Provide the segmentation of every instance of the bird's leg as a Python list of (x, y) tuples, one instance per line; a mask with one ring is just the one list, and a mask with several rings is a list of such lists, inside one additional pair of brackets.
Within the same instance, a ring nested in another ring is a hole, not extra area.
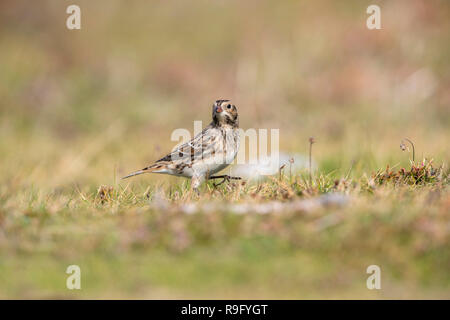
[(199, 189), (198, 189), (201, 184), (203, 180), (201, 176), (197, 175), (193, 175), (191, 181), (191, 185), (192, 189), (196, 194), (198, 197), (200, 194)]
[(226, 181), (233, 180), (241, 180), (241, 177), (234, 177), (227, 175), (219, 175), (221, 176), (216, 176), (208, 177), (209, 180), (219, 179), (223, 179), (222, 181), (217, 184), (214, 184), (215, 188), (216, 187), (222, 184)]
[(213, 180), (211, 179), (220, 179), (220, 178), (228, 180), (240, 180), (243, 178), (239, 177), (235, 177), (227, 175), (222, 175), (218, 176), (212, 176), (207, 179)]

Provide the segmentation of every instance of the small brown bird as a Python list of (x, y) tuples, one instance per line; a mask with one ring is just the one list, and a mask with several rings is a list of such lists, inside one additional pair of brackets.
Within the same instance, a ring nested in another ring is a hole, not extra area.
[(213, 175), (228, 166), (235, 158), (239, 149), (239, 123), (237, 110), (235, 105), (228, 100), (218, 100), (213, 104), (212, 111), (212, 122), (190, 141), (177, 147), (170, 153), (157, 161), (153, 164), (122, 178), (123, 179), (145, 173), (158, 173), (167, 174), (191, 178), (191, 186), (198, 194), (198, 188), (204, 180), (221, 178), (225, 179), (222, 182), (228, 179), (241, 179), (238, 177), (230, 177), (226, 175), (214, 176)]

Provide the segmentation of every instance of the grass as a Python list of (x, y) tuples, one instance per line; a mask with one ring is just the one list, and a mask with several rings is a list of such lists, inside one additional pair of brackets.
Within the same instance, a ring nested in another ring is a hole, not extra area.
[[(376, 173), (370, 178), (364, 177), (335, 180), (325, 175), (316, 176), (310, 185), (308, 174), (286, 175), (257, 184), (231, 183), (215, 188), (212, 183), (205, 185), (199, 200), (186, 183), (146, 189), (123, 184), (86, 191), (62, 191), (48, 194), (38, 191), (2, 189), (0, 207), (1, 252), (0, 273), (2, 277), (1, 297), (136, 298), (233, 298), (337, 298), (448, 298), (449, 280), (447, 270), (450, 260), (448, 245), (450, 234), (448, 227), (450, 198), (448, 191), (448, 172), (438, 172), (436, 180), (417, 179), (411, 184), (409, 176), (402, 182), (398, 178), (380, 180), (387, 173)], [(366, 268), (372, 264), (380, 265), (383, 276), (383, 291), (371, 292), (365, 288)], [(65, 269), (72, 264), (80, 265), (82, 272), (82, 291), (72, 292), (65, 288)], [(296, 208), (288, 205), (320, 199), (320, 194), (338, 193), (349, 196), (348, 202)], [(282, 209), (265, 215), (256, 207), (276, 201)], [(246, 211), (234, 211), (230, 203), (247, 204)], [(430, 162), (419, 168), (435, 172)]]

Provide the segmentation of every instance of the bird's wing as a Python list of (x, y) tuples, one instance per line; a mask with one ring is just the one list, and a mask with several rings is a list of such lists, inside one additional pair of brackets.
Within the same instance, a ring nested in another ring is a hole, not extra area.
[(140, 170), (130, 174), (122, 178), (123, 179), (137, 175), (150, 172), (167, 169), (177, 170), (186, 166), (188, 166), (196, 159), (211, 155), (214, 151), (213, 142), (214, 137), (208, 134), (208, 130), (212, 127), (209, 125), (193, 138), (189, 141), (174, 148), (171, 153), (158, 160), (153, 164)]
[(167, 163), (189, 163), (200, 157), (205, 156), (208, 151), (209, 147), (211, 143), (212, 136), (207, 134), (207, 132), (210, 128), (209, 126), (204, 129), (191, 140), (174, 148), (171, 153), (160, 159), (155, 162), (155, 165), (162, 162)]

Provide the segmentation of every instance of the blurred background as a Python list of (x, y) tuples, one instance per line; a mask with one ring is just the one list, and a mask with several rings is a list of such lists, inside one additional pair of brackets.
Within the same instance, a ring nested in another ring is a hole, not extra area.
[(376, 1), (381, 8), (382, 30), (369, 30), (366, 25), (368, 1), (286, 1), (274, 3), (270, 1), (188, 1), (176, 4), (165, 1), (76, 1), (82, 12), (82, 30), (68, 30), (66, 8), (74, 1), (32, 1), (1, 1), (0, 8), (0, 144), (1, 160), (0, 173), (3, 181), (11, 179), (17, 174), (26, 175), (28, 182), (51, 186), (75, 183), (111, 183), (116, 169), (119, 175), (140, 168), (174, 146), (169, 134), (176, 128), (193, 129), (194, 119), (209, 123), (212, 103), (218, 98), (232, 99), (239, 108), (241, 128), (280, 128), (281, 151), (307, 153), (309, 136), (316, 137), (315, 158), (325, 172), (347, 170), (354, 161), (356, 169), (374, 170), (389, 164), (408, 163), (409, 157), (399, 149), (400, 140), (406, 136), (415, 142), (418, 159), (425, 157), (441, 161), (449, 158), (448, 139), (450, 135), (450, 101), (449, 26), (450, 6), (448, 1)]
[[(407, 137), (415, 142), (417, 159), (429, 158), (440, 164), (449, 160), (450, 116), (450, 2), (445, 0), (347, 1), (256, 0), (242, 1), (120, 1), (2, 0), (0, 6), (0, 182), (4, 203), (8, 192), (32, 189), (71, 193), (76, 185), (80, 190), (96, 190), (100, 184), (112, 185), (118, 177), (144, 166), (172, 148), (176, 144), (169, 138), (175, 128), (193, 129), (193, 120), (210, 121), (212, 104), (217, 98), (232, 99), (238, 108), (241, 128), (279, 128), (281, 152), (308, 154), (308, 137), (315, 137), (314, 156), (319, 171), (341, 177), (353, 166), (352, 174), (370, 173), (388, 165), (407, 165), (411, 156), (402, 152), (399, 147), (402, 138)], [(81, 30), (68, 30), (66, 7), (75, 3), (81, 7)], [(366, 7), (375, 3), (381, 7), (381, 30), (368, 30)], [(177, 183), (176, 177), (149, 176), (136, 182), (144, 185), (157, 181)], [(10, 283), (11, 293), (22, 294)], [(163, 259), (162, 268), (172, 262)], [(174, 276), (173, 281), (183, 281)]]

